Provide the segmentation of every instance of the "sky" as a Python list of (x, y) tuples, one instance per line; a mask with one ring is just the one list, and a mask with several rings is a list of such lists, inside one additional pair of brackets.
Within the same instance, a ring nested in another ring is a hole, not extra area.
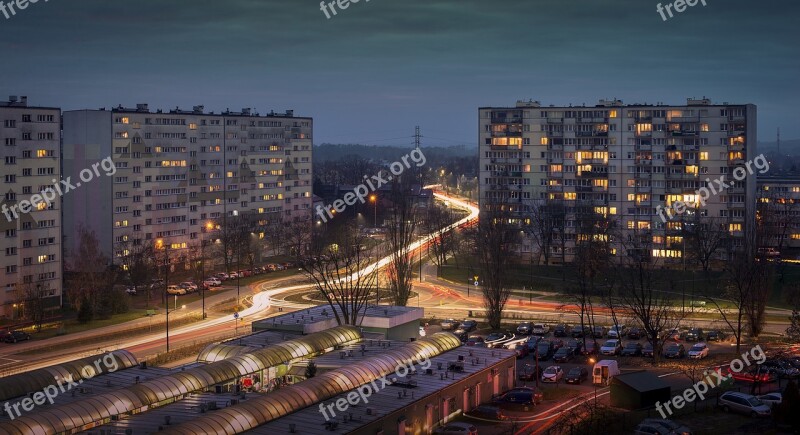
[(754, 103), (759, 109), (759, 140), (774, 140), (778, 126), (784, 139), (800, 139), (800, 3), (796, 0), (706, 0), (664, 21), (654, 0), (360, 0), (326, 18), (318, 0), (40, 0), (7, 19), (0, 11), (0, 96), (27, 95), (31, 105), (56, 106), (66, 110), (149, 103), (151, 108), (172, 109), (203, 105), (213, 111), (251, 107), (262, 113), (293, 109), (296, 115), (314, 117), (314, 142), (413, 145), (414, 126), (421, 126), (424, 145), (476, 145), (478, 106), (513, 106), (519, 99), (541, 101), (545, 105), (595, 105), (599, 99), (619, 98), (626, 103), (684, 104), (687, 97), (707, 97), (718, 103)]

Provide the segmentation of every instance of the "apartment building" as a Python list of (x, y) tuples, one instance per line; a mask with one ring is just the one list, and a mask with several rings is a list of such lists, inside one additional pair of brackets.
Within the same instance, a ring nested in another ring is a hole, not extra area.
[(770, 174), (758, 177), (758, 208), (763, 224), (761, 250), (771, 248), (788, 258), (789, 250), (794, 250), (800, 247), (800, 175), (794, 174)]
[[(545, 106), (535, 101), (520, 101), (513, 107), (483, 107), (479, 109), (480, 203), (483, 210), (499, 205), (523, 226), (531, 227), (533, 212), (555, 204), (563, 211), (563, 222), (554, 238), (562, 242), (549, 245), (550, 262), (569, 262), (575, 250), (579, 217), (587, 211), (615, 223), (625, 237), (642, 237), (651, 248), (653, 256), (679, 262), (685, 256), (681, 221), (695, 215), (716, 217), (735, 238), (733, 247), (741, 244), (745, 226), (755, 221), (756, 175), (749, 176), (707, 199), (705, 206), (698, 206), (697, 190), (723, 175), (730, 181), (732, 171), (756, 157), (756, 107), (752, 105), (715, 104), (704, 98), (687, 100), (685, 105), (649, 104), (626, 104), (618, 100), (601, 100), (596, 106)], [(542, 245), (526, 231), (518, 250), (539, 255)], [(670, 208), (679, 201), (689, 205), (687, 213), (677, 214)], [(624, 247), (619, 237), (612, 250), (613, 255), (623, 255)]]
[[(151, 111), (145, 103), (133, 108), (118, 107), (111, 109), (68, 111), (64, 113), (64, 174), (76, 178), (80, 171), (108, 157), (114, 161), (117, 173), (85, 184), (74, 192), (65, 207), (64, 220), (66, 228), (75, 229), (81, 224), (94, 231), (104, 252), (118, 265), (130, 252), (131, 246), (145, 244), (173, 249), (175, 257), (203, 241), (206, 226), (227, 216), (248, 214), (257, 215), (257, 221), (264, 225), (300, 220), (310, 222), (312, 198), (312, 118), (295, 117), (292, 111), (260, 115), (248, 108), (238, 112), (207, 113), (201, 105), (189, 110)], [(69, 252), (75, 252), (78, 242), (73, 231), (64, 238)]]
[(60, 197), (48, 202), (43, 201), (41, 194), (59, 182), (61, 171), (60, 149), (61, 131), (60, 108), (28, 106), (27, 97), (18, 98), (13, 96), (7, 101), (0, 101), (0, 153), (2, 157), (2, 195), (0, 205), (3, 213), (0, 217), (0, 316), (14, 319), (32, 316), (31, 310), (45, 310), (60, 307), (62, 290), (62, 234), (61, 215), (62, 203)]

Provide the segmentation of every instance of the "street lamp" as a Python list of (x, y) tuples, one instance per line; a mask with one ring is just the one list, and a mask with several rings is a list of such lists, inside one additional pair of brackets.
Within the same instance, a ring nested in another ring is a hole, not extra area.
[[(167, 318), (166, 326), (167, 324), (166, 333), (166, 351), (168, 354), (170, 346), (169, 337), (169, 315), (174, 312), (178, 310), (176, 305), (174, 310), (170, 311), (168, 308), (168, 303), (165, 308), (166, 310), (166, 320)], [(186, 306), (185, 304), (181, 306), (181, 310), (185, 310)], [(176, 304), (177, 302), (177, 294), (176, 296)]]
[[(168, 297), (169, 275), (170, 263), (169, 258), (169, 254), (170, 244), (164, 244), (163, 239), (156, 239), (156, 248), (165, 250), (165, 272), (164, 291), (162, 299), (163, 300), (166, 313), (166, 344), (167, 352), (169, 352), (169, 316), (170, 312), (168, 306), (167, 295)], [(176, 299), (177, 301), (177, 294)]]
[(373, 194), (369, 197), (370, 202), (373, 203), (374, 209), (374, 227), (377, 227), (377, 195)]
[[(205, 262), (206, 258), (204, 252), (207, 240), (206, 241), (204, 237), (201, 241), (201, 279), (205, 280)], [(201, 282), (202, 308), (202, 319), (206, 319), (205, 302), (205, 286), (204, 282)], [(214, 229), (214, 225), (212, 222), (208, 222), (205, 227), (207, 233)]]

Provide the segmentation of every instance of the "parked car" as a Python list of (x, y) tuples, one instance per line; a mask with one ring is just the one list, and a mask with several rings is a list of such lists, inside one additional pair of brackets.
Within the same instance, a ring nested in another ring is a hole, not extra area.
[(529, 387), (519, 387), (510, 390), (507, 392), (493, 399), (493, 404), (503, 409), (511, 409), (527, 411), (531, 410), (535, 405), (541, 403), (543, 396), (541, 392)]
[(770, 359), (763, 362), (761, 366), (766, 368), (775, 374), (778, 378), (787, 379), (791, 379), (796, 378), (800, 375), (800, 371), (796, 368), (789, 362), (785, 360), (774, 359)]
[(566, 363), (570, 361), (574, 358), (574, 350), (567, 347), (562, 347), (556, 351), (553, 357), (554, 362), (562, 363)]
[(453, 319), (445, 319), (447, 320), (443, 320), (440, 324), (442, 330), (454, 330), (458, 328), (459, 326), (459, 322)]
[(625, 345), (620, 353), (621, 356), (641, 356), (643, 347), (641, 343), (633, 341), (628, 341)]
[(486, 420), (497, 421), (502, 421), (508, 419), (508, 418), (498, 406), (481, 405), (468, 412), (467, 415), (469, 416)]
[(473, 320), (465, 320), (461, 322), (460, 327), (468, 332), (474, 331), (477, 327), (478, 325), (477, 321)]
[(478, 435), (477, 428), (473, 425), (469, 423), (459, 422), (452, 422), (435, 429), (433, 433), (437, 435)]
[(483, 340), (488, 344), (486, 345), (488, 345), (503, 341), (504, 340), (508, 340), (506, 339), (510, 338), (507, 333), (495, 332), (490, 334)]
[(204, 281), (205, 284), (211, 287), (218, 287), (222, 285), (222, 281), (217, 278), (213, 277), (210, 277), (205, 280)]
[(718, 401), (723, 411), (728, 412), (732, 411), (750, 415), (751, 417), (764, 416), (769, 416), (771, 412), (770, 407), (756, 397), (748, 394), (733, 391), (729, 391), (724, 393), (719, 397)]
[(607, 334), (608, 338), (612, 338), (619, 339), (623, 337), (627, 334), (627, 328), (623, 325), (618, 325), (614, 326), (609, 326)]
[(622, 346), (619, 339), (610, 339), (612, 340), (607, 340), (604, 344), (600, 349), (600, 353), (603, 355), (613, 355), (611, 356), (618, 355), (622, 350)]
[(525, 343), (529, 350), (529, 353), (534, 352), (535, 352), (537, 346), (539, 341), (541, 341), (543, 338), (539, 336), (530, 336), (525, 342)]
[(516, 330), (518, 334), (525, 335), (530, 335), (532, 332), (532, 323), (530, 322), (523, 322), (518, 325), (518, 326)]
[(586, 326), (581, 327), (581, 325), (576, 325), (572, 327), (570, 331), (570, 335), (574, 338), (581, 338), (585, 336), (591, 336), (592, 331), (590, 327), (585, 325)]
[(192, 282), (181, 282), (178, 286), (183, 289), (188, 293), (192, 292), (196, 292), (198, 290), (198, 286)]
[(164, 286), (164, 280), (162, 279), (155, 279), (151, 280), (150, 288), (153, 289), (163, 288)]
[(708, 331), (706, 335), (706, 340), (707, 342), (716, 341), (722, 341), (726, 338), (725, 334), (721, 331), (717, 330), (711, 330), (713, 331)]
[(653, 345), (649, 342), (648, 342), (643, 345), (641, 355), (644, 357), (654, 357), (654, 350)]
[(479, 336), (471, 336), (467, 339), (466, 344), (468, 346), (475, 346), (480, 344), (481, 345), (485, 346), (485, 342), (483, 337)]
[(572, 349), (573, 353), (576, 355), (578, 355), (582, 353), (582, 348), (583, 344), (582, 341), (576, 340), (569, 340), (565, 346), (566, 347)]
[(3, 333), (2, 336), (2, 341), (6, 343), (16, 343), (22, 341), (30, 340), (31, 336), (27, 333), (23, 331), (17, 330), (11, 330)]
[(643, 335), (643, 331), (639, 328), (637, 327), (633, 327), (628, 330), (627, 337), (632, 340), (637, 340), (641, 339)]
[(664, 348), (663, 355), (666, 358), (679, 359), (684, 357), (686, 353), (684, 345), (679, 343), (670, 343)]
[(558, 383), (564, 376), (564, 372), (561, 366), (548, 366), (544, 371), (541, 378), (541, 382), (547, 382)]
[(543, 368), (541, 365), (525, 364), (525, 365), (518, 375), (519, 380), (524, 381), (534, 381), (539, 378), (540, 378), (543, 372)]
[(466, 342), (468, 339), (468, 332), (460, 327), (454, 331), (453, 332), (454, 335), (459, 338), (462, 342)]
[(698, 328), (691, 328), (686, 332), (685, 339), (687, 341), (702, 341), (705, 339), (705, 335), (702, 329)]
[(704, 343), (696, 343), (691, 347), (687, 353), (688, 358), (693, 359), (702, 359), (708, 356), (709, 352), (708, 346)]
[(536, 356), (539, 361), (544, 361), (549, 360), (551, 356), (553, 351), (551, 342), (547, 340), (540, 340), (537, 345), (536, 350)]
[(230, 276), (226, 273), (222, 272), (214, 275), (217, 278), (221, 281), (225, 281), (230, 279)]
[(592, 336), (595, 338), (601, 338), (605, 336), (607, 332), (607, 329), (603, 326), (597, 325), (593, 328), (592, 332)]
[(137, 293), (137, 287), (135, 286), (127, 286), (125, 290), (127, 294), (132, 295), (136, 295)]
[(564, 379), (566, 383), (571, 384), (580, 384), (584, 381), (588, 379), (588, 372), (587, 368), (581, 366), (579, 367), (574, 367), (568, 371)]
[(564, 341), (560, 339), (556, 338), (554, 338), (550, 340), (554, 352), (563, 347), (564, 345)]
[(667, 340), (671, 340), (676, 342), (680, 340), (681, 338), (685, 337), (686, 332), (679, 329), (672, 329), (668, 334), (667, 332), (665, 339)]
[(782, 404), (782, 393), (778, 392), (772, 392), (772, 393), (765, 394), (756, 397), (768, 406), (773, 407)]
[(167, 288), (167, 293), (171, 295), (183, 295), (188, 294), (186, 290), (176, 285), (169, 285)]
[(563, 324), (559, 324), (554, 327), (553, 332), (553, 336), (556, 337), (567, 337), (569, 334), (570, 329), (569, 325)]
[(587, 356), (592, 355), (597, 355), (599, 347), (597, 343), (594, 341), (587, 341), (585, 347), (582, 351), (583, 355)]
[(546, 335), (549, 331), (549, 327), (545, 324), (541, 323), (537, 323), (533, 325), (532, 330), (532, 334), (539, 335)]
[(667, 419), (651, 418), (645, 418), (635, 429), (635, 434), (655, 434), (678, 435), (691, 435), (691, 430), (687, 427)]
[(529, 353), (528, 345), (527, 347), (526, 345), (521, 343), (514, 346), (514, 349), (517, 355), (517, 358), (522, 358), (526, 357)]

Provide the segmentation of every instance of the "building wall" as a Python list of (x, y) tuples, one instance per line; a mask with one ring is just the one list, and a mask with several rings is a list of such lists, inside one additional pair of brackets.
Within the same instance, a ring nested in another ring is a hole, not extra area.
[[(555, 262), (571, 261), (576, 239), (576, 208), (586, 207), (598, 214), (617, 219), (623, 230), (653, 238), (653, 255), (681, 260), (680, 215), (670, 220), (665, 210), (666, 224), (659, 215), (659, 205), (664, 210), (678, 200), (691, 204), (696, 201), (695, 191), (724, 174), (732, 181), (731, 171), (757, 156), (756, 106), (752, 105), (714, 105), (705, 100), (688, 100), (686, 105), (625, 105), (620, 101), (601, 101), (596, 107), (543, 107), (539, 102), (520, 102), (514, 107), (485, 107), (479, 109), (480, 205), (484, 212), (489, 204), (505, 206), (522, 226), (530, 223), (531, 210), (541, 204), (563, 204), (567, 209), (566, 244), (554, 246), (551, 255)], [(745, 225), (755, 220), (755, 174), (723, 192), (709, 198), (702, 212), (723, 219), (733, 235), (742, 236)], [(528, 253), (538, 250), (537, 244), (529, 237), (520, 242), (519, 250)], [(616, 245), (618, 254), (623, 246)]]
[[(469, 411), (479, 404), (490, 401), (494, 393), (494, 384), (498, 382), (499, 394), (513, 388), (515, 377), (516, 357), (512, 356), (456, 382), (432, 395), (427, 396), (414, 401), (407, 406), (384, 416), (377, 420), (358, 428), (350, 433), (395, 435), (399, 433), (400, 421), (405, 421), (405, 434), (431, 434), (434, 428), (449, 421), (448, 416), (456, 416), (461, 413)], [(428, 425), (428, 416), (430, 412), (432, 424)]]
[[(99, 158), (111, 157), (117, 166), (116, 174), (94, 181), (96, 191), (82, 191), (83, 198), (67, 208), (70, 225), (85, 224), (103, 237), (103, 250), (119, 264), (132, 243), (155, 244), (160, 241), (175, 251), (187, 250), (204, 239), (204, 228), (209, 222), (240, 214), (256, 214), (264, 225), (292, 220), (310, 220), (312, 180), (312, 122), (310, 118), (294, 117), (292, 112), (259, 116), (246, 109), (241, 112), (205, 113), (200, 106), (191, 111), (151, 112), (145, 104), (134, 109), (118, 108), (110, 110), (65, 112), (65, 149), (74, 150), (70, 167), (79, 170)], [(103, 214), (98, 217), (94, 210), (99, 205)]]
[[(25, 298), (46, 298), (45, 305), (51, 308), (59, 306), (62, 293), (62, 251), (61, 247), (62, 231), (61, 219), (62, 199), (56, 197), (49, 207), (43, 203), (42, 208), (36, 207), (29, 213), (18, 213), (20, 202), (34, 200), (33, 196), (58, 183), (61, 172), (60, 142), (61, 138), (60, 109), (54, 108), (29, 107), (24, 97), (19, 101), (0, 102), (0, 162), (2, 169), (0, 205), (4, 206), (0, 221), (0, 317), (19, 318), (24, 311)], [(14, 206), (18, 218), (11, 210)]]
[[(759, 177), (757, 187), (758, 205), (760, 209), (771, 215), (766, 221), (770, 228), (764, 232), (766, 237), (762, 237), (761, 247), (769, 247), (776, 248), (783, 254), (787, 254), (784, 250), (800, 248), (800, 203), (800, 177), (777, 176)], [(782, 258), (793, 258), (791, 255)]]

